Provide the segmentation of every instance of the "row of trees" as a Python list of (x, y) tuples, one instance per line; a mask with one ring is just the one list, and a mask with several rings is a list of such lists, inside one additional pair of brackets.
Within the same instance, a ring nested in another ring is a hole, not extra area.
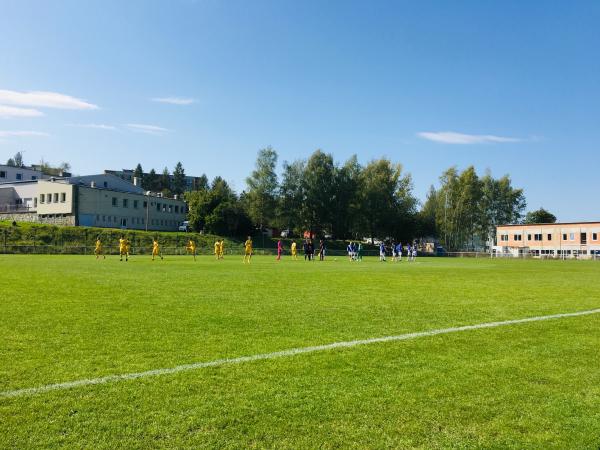
[[(161, 174), (158, 174), (153, 167), (148, 173), (144, 173), (142, 166), (138, 163), (134, 171), (134, 177), (137, 177), (141, 181), (141, 185), (144, 190), (155, 192), (161, 192), (165, 195), (170, 196), (174, 194), (181, 195), (186, 191), (186, 178), (185, 171), (181, 162), (178, 162), (175, 167), (172, 176), (167, 167), (164, 168)], [(204, 175), (205, 185), (207, 185), (207, 180)]]
[(317, 235), (330, 235), (335, 238), (392, 237), (408, 241), (414, 236), (418, 228), (417, 201), (412, 192), (411, 176), (403, 173), (401, 165), (386, 159), (373, 160), (365, 166), (360, 165), (355, 155), (343, 164), (336, 163), (332, 155), (318, 150), (307, 159), (283, 163), (283, 172), (280, 180), (276, 171), (278, 155), (271, 147), (259, 151), (255, 168), (246, 181), (247, 189), (237, 197), (222, 178), (216, 178), (211, 185), (187, 194), (190, 210), (190, 223), (195, 228), (217, 233), (224, 228), (231, 233), (249, 229), (271, 227), (288, 230), (297, 235), (307, 230)]
[(461, 173), (454, 167), (445, 171), (440, 178), (440, 188), (431, 187), (420, 213), (424, 233), (439, 237), (446, 249), (474, 249), (480, 247), (494, 237), (496, 225), (519, 222), (526, 205), (525, 197), (522, 189), (514, 188), (508, 175), (496, 180), (488, 171), (483, 177), (479, 177), (474, 168), (469, 167)]
[[(480, 177), (472, 166), (461, 172), (454, 167), (447, 170), (439, 177), (439, 187), (432, 186), (422, 207), (414, 196), (411, 177), (404, 172), (401, 165), (385, 158), (374, 160), (362, 166), (355, 155), (343, 163), (336, 162), (331, 154), (317, 150), (309, 158), (283, 163), (282, 174), (277, 173), (278, 153), (269, 147), (259, 151), (254, 170), (246, 180), (247, 189), (238, 196), (221, 177), (217, 177), (211, 184), (205, 183), (197, 190), (187, 194), (190, 210), (190, 222), (195, 229), (222, 234), (244, 234), (252, 230), (266, 228), (289, 229), (292, 234), (299, 235), (306, 231), (341, 239), (390, 238), (404, 242), (419, 237), (437, 237), (448, 250), (480, 248), (493, 238), (497, 224), (521, 222), (526, 205), (523, 190), (513, 187), (510, 177), (495, 178), (488, 172)], [(543, 209), (527, 215), (527, 220), (549, 221), (553, 216)]]

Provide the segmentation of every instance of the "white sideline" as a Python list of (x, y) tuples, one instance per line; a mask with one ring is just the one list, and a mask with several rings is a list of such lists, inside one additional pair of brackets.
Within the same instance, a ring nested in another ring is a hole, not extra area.
[(90, 379), (84, 379), (29, 388), (0, 392), (0, 398), (11, 398), (39, 394), (51, 391), (64, 390), (79, 387), (164, 375), (212, 367), (271, 359), (303, 354), (384, 342), (407, 340), (450, 333), (489, 328), (555, 319), (596, 314), (600, 313), (600, 308), (596, 309), (569, 313), (565, 313), (502, 321), (477, 324), (418, 332), (375, 338), (338, 342), (322, 345), (289, 349), (276, 352), (247, 356), (181, 365), (175, 367), (150, 370), (142, 372), (113, 375)]

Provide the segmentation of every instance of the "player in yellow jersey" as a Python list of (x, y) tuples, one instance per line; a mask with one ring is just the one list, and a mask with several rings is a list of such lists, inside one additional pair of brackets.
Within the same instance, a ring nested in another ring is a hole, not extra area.
[(96, 241), (95, 246), (94, 254), (96, 255), (96, 259), (99, 259), (100, 255), (101, 257), (102, 255), (104, 260), (106, 258), (103, 252), (102, 242), (101, 241), (100, 236), (98, 236)]
[(160, 256), (161, 260), (163, 259), (162, 253), (161, 253), (159, 244), (157, 238), (154, 238), (153, 240), (152, 257), (152, 261), (154, 261), (156, 256)]
[(186, 246), (186, 250), (193, 255), (194, 261), (196, 261), (196, 245), (195, 243), (191, 238)]
[(251, 257), (252, 257), (253, 247), (252, 241), (250, 236), (248, 236), (248, 237), (244, 244), (244, 248), (245, 252), (243, 262), (246, 263), (246, 262), (250, 263)]
[(131, 244), (129, 238), (126, 238), (125, 240), (125, 244), (126, 256), (128, 257), (130, 256)]
[(219, 257), (220, 259), (224, 259), (225, 245), (224, 240), (222, 239), (220, 240), (219, 253)]
[(291, 246), (291, 252), (292, 258), (293, 260), (297, 260), (297, 245), (295, 241), (292, 241)]
[(127, 246), (127, 241), (124, 236), (125, 235), (121, 235), (121, 237), (119, 240), (119, 251), (120, 261), (123, 261), (123, 256), (125, 256), (125, 261), (128, 261)]
[(221, 241), (217, 240), (214, 245), (214, 253), (217, 260), (220, 259), (220, 242)]

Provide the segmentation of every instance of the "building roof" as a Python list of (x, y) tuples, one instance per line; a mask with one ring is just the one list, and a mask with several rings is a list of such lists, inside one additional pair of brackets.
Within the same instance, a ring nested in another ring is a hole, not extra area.
[(580, 225), (585, 225), (600, 224), (600, 221), (583, 221), (581, 222), (566, 222), (544, 223), (518, 224), (508, 224), (498, 225), (497, 228), (504, 227), (513, 227), (536, 226), (557, 226)]

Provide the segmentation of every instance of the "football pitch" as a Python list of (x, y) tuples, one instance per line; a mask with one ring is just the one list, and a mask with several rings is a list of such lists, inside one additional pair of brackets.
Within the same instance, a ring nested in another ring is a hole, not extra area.
[[(600, 263), (592, 261), (559, 261), (420, 258), (416, 262), (380, 263), (374, 258), (352, 263), (342, 256), (322, 262), (276, 261), (274, 257), (255, 257), (249, 265), (236, 255), (217, 262), (211, 257), (170, 257), (152, 262), (148, 256), (134, 256), (126, 263), (113, 256), (98, 261), (89, 256), (0, 256), (0, 448), (393, 448), (599, 448), (600, 436)], [(506, 322), (530, 318), (534, 321)]]

